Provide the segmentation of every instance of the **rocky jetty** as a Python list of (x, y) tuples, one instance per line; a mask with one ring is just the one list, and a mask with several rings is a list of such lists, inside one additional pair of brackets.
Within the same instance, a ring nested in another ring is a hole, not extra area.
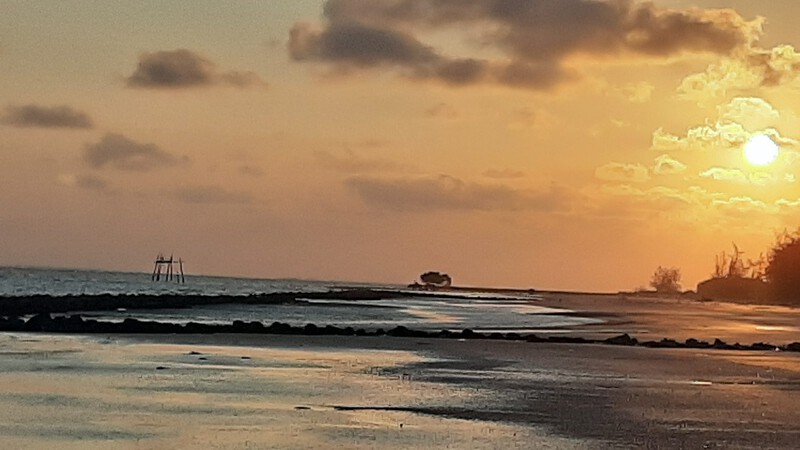
[(270, 334), (318, 336), (388, 336), (406, 338), (460, 339), (465, 340), (485, 339), (558, 344), (593, 344), (655, 348), (724, 350), (733, 351), (779, 351), (800, 352), (800, 341), (781, 346), (760, 342), (747, 345), (738, 343), (730, 344), (718, 339), (711, 343), (690, 338), (683, 342), (667, 339), (656, 341), (640, 341), (626, 334), (604, 339), (593, 339), (571, 336), (554, 336), (542, 337), (535, 334), (522, 335), (518, 333), (480, 333), (467, 328), (460, 331), (447, 330), (435, 331), (416, 330), (401, 326), (387, 330), (379, 329), (375, 330), (357, 329), (330, 325), (320, 326), (313, 324), (298, 326), (277, 322), (267, 325), (256, 321), (246, 322), (237, 320), (229, 324), (206, 324), (191, 322), (184, 324), (140, 320), (128, 318), (121, 322), (101, 321), (93, 319), (85, 319), (80, 315), (53, 316), (48, 313), (34, 315), (26, 319), (18, 317), (0, 317), (0, 331), (11, 332), (32, 332), (98, 334)]

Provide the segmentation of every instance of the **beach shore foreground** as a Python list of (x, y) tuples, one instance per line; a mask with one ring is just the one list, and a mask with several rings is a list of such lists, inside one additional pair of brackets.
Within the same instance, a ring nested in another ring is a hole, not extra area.
[[(800, 353), (794, 350), (800, 324), (792, 308), (692, 302), (687, 300), (551, 293), (528, 300), (542, 311), (597, 319), (541, 329), (536, 339), (506, 330), (502, 338), (487, 339), (488, 334), (425, 332), (415, 335), (347, 335), (325, 334), (325, 326), (272, 326), (247, 333), (247, 325), (210, 327), (211, 333), (197, 334), (178, 324), (157, 325), (179, 333), (147, 333), (152, 325), (128, 320), (136, 334), (110, 333), (94, 328), (92, 334), (10, 331), (0, 333), (0, 439), (12, 448), (211, 448), (236, 449), (379, 448), (383, 449), (438, 448), (795, 448), (800, 436)], [(60, 322), (33, 316), (28, 321), (87, 328), (89, 322), (63, 318)], [(695, 343), (674, 348), (643, 346), (663, 340)]]
[(58, 336), (22, 334), (2, 334), (0, 381), (6, 386), (0, 398), (2, 440), (15, 448), (154, 448), (384, 448), (779, 448), (793, 448), (800, 437), (798, 379), (800, 361), (795, 354), (781, 353), (654, 349), (594, 345), (538, 344), (486, 340), (468, 341), (382, 337), (358, 338), (323, 336), (222, 335)]

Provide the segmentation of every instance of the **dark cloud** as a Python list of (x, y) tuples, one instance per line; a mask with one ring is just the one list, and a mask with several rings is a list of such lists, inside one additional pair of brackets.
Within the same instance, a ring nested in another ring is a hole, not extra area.
[(87, 145), (84, 158), (89, 165), (96, 168), (111, 167), (122, 170), (145, 171), (161, 167), (172, 166), (186, 159), (177, 157), (163, 150), (153, 143), (140, 143), (132, 140), (120, 134), (112, 133), (107, 133), (99, 142)]
[[(733, 10), (669, 9), (631, 0), (327, 0), (324, 9), (326, 21), (320, 29), (304, 23), (295, 24), (290, 33), (289, 52), (296, 61), (316, 61), (328, 63), (339, 69), (346, 69), (389, 66), (412, 78), (437, 80), (452, 85), (492, 82), (518, 87), (546, 89), (577, 76), (563, 64), (566, 57), (577, 54), (599, 56), (640, 55), (661, 57), (685, 53), (705, 52), (728, 54), (751, 45), (761, 33), (761, 19), (748, 22)], [(497, 50), (502, 56), (493, 60), (450, 56), (443, 50), (426, 45), (420, 40), (428, 31), (448, 28), (477, 39), (483, 46)]]
[(521, 210), (546, 211), (562, 211), (570, 208), (575, 198), (572, 192), (555, 185), (540, 191), (529, 191), (515, 190), (503, 185), (491, 185), (468, 182), (445, 175), (432, 177), (383, 179), (372, 177), (353, 177), (345, 181), (346, 186), (357, 194), (365, 203), (378, 208), (402, 211), (413, 211), (424, 212), (446, 210), (510, 211)]
[(84, 175), (77, 175), (75, 181), (76, 182), (75, 186), (85, 189), (101, 191), (107, 190), (108, 186), (108, 182), (101, 178), (91, 175)]
[(267, 84), (254, 72), (240, 72), (234, 71), (220, 72), (212, 61), (196, 53), (186, 49), (179, 49), (171, 51), (159, 51), (140, 55), (137, 68), (126, 80), (128, 87), (153, 88), (176, 88), (213, 85), (214, 84), (227, 84), (239, 87), (247, 87)]
[(88, 114), (74, 109), (68, 106), (59, 106), (49, 107), (30, 104), (29, 105), (15, 106), (11, 105), (6, 107), (5, 112), (0, 121), (8, 125), (19, 127), (67, 128), (75, 128), (88, 129), (93, 127), (92, 121)]
[(387, 63), (422, 67), (429, 63), (434, 63), (438, 58), (431, 49), (423, 45), (413, 38), (403, 33), (386, 28), (377, 28), (355, 23), (333, 23), (318, 34), (306, 24), (296, 24), (290, 32), (290, 54), (295, 60), (317, 59), (348, 63), (358, 66), (370, 66)]
[(248, 204), (253, 202), (253, 198), (249, 194), (238, 192), (230, 191), (218, 186), (197, 186), (193, 187), (187, 187), (178, 189), (174, 194), (177, 199), (189, 203), (207, 204), (211, 203), (228, 204)]

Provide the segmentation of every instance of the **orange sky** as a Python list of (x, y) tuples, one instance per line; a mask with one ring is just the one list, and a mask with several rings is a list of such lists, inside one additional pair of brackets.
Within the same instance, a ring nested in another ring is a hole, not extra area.
[[(713, 271), (714, 255), (735, 243), (752, 259), (769, 247), (778, 231), (800, 227), (800, 190), (796, 179), (800, 152), (800, 59), (796, 1), (695, 1), (487, 0), (359, 0), (239, 2), (230, 5), (212, 1), (115, 3), (100, 1), (9, 1), (0, 8), (0, 265), (52, 266), (147, 271), (156, 252), (183, 256), (191, 273), (409, 283), (425, 270), (448, 271), (457, 284), (610, 291), (644, 287), (658, 264), (682, 268), (684, 288), (692, 288)], [(779, 158), (764, 167), (754, 166), (742, 156), (749, 138), (764, 134), (780, 145)]]

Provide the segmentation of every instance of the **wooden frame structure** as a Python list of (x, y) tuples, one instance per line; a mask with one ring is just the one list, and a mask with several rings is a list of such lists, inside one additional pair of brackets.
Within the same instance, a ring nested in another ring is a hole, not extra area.
[[(183, 262), (181, 258), (175, 260), (171, 254), (168, 259), (159, 253), (154, 263), (154, 270), (151, 279), (154, 281), (160, 281), (163, 274), (163, 281), (172, 281), (174, 280), (179, 283), (185, 283), (185, 277), (183, 267)], [(176, 264), (178, 269), (176, 274), (175, 268)]]

